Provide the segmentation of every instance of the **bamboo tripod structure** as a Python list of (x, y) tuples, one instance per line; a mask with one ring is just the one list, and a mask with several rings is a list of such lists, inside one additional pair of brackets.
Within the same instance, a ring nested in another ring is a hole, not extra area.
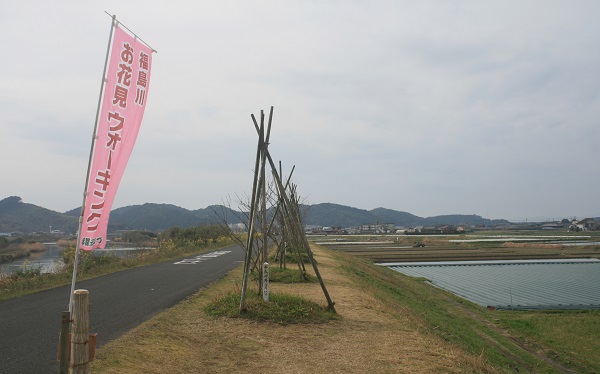
[[(258, 212), (261, 216), (261, 241), (260, 256), (262, 263), (266, 261), (268, 248), (269, 232), (277, 213), (281, 214), (286, 227), (288, 228), (287, 233), (292, 236), (292, 240), (301, 244), (305, 250), (325, 296), (330, 310), (335, 312), (334, 303), (331, 299), (319, 271), (302, 226), (300, 210), (296, 199), (288, 197), (288, 190), (295, 191), (295, 188), (289, 188), (289, 177), (285, 187), (268, 150), (273, 112), (273, 107), (271, 107), (265, 135), (264, 113), (261, 109), (260, 126), (252, 113), (251, 117), (259, 137), (255, 163), (255, 171), (252, 192), (249, 219), (249, 229), (246, 248), (246, 253), (239, 310), (244, 312), (249, 272), (250, 273), (255, 235), (255, 223)], [(279, 203), (271, 222), (267, 227), (266, 212), (266, 175), (265, 168), (268, 161), (274, 181)], [(305, 271), (298, 248), (299, 268), (304, 276)]]

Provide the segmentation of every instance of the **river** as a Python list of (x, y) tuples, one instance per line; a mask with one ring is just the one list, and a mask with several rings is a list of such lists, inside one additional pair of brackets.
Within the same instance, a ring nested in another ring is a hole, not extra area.
[[(63, 248), (58, 246), (56, 243), (44, 243), (47, 251), (32, 253), (30, 257), (21, 259), (8, 263), (0, 264), (0, 273), (5, 275), (13, 273), (19, 269), (34, 269), (39, 268), (42, 273), (51, 273), (61, 268), (64, 264), (62, 256)], [(122, 247), (118, 248), (110, 248), (112, 249), (93, 251), (94, 255), (114, 254), (120, 257), (125, 257), (145, 248), (129, 247)]]
[(31, 256), (19, 259), (9, 263), (2, 264), (0, 265), (1, 273), (5, 275), (13, 273), (19, 269), (29, 269), (40, 268), (42, 273), (46, 273), (53, 272), (65, 264), (62, 258), (62, 247), (60, 247), (54, 243), (43, 243), (46, 247), (46, 251), (32, 253)]

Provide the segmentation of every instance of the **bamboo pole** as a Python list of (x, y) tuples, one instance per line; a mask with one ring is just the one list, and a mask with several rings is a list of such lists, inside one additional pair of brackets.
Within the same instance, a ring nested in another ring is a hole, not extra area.
[(77, 241), (75, 245), (75, 256), (73, 262), (73, 271), (70, 291), (69, 308), (69, 312), (72, 313), (73, 305), (73, 293), (74, 293), (77, 276), (80, 253), (81, 234), (82, 230), (88, 188), (93, 157), (97, 139), (98, 125), (101, 108), (102, 99), (104, 91), (111, 45), (114, 28), (117, 24), (116, 15), (113, 15), (105, 59), (99, 96), (98, 100), (91, 145), (88, 161), (82, 204), (78, 224)]
[[(266, 182), (266, 175), (265, 168), (266, 160), (265, 154), (268, 143), (266, 139), (261, 151), (261, 186), (262, 186), (260, 198), (261, 206), (261, 213), (260, 217), (261, 223), (261, 236), (262, 244), (258, 263), (263, 265), (259, 267), (259, 279), (263, 280), (259, 283), (259, 294), (262, 294), (268, 285), (267, 285), (264, 274), (264, 265), (267, 261), (268, 246), (267, 223), (267, 218), (266, 205), (267, 201)], [(264, 122), (264, 114), (261, 109), (261, 122)], [(268, 135), (270, 128), (270, 120), (267, 132)]]
[[(266, 186), (266, 174), (265, 170), (266, 162), (266, 155), (268, 151), (268, 148), (272, 123), (273, 111), (273, 107), (271, 107), (267, 126), (267, 130), (265, 139), (263, 144), (262, 153), (261, 167), (262, 187), (262, 199), (263, 197), (262, 206), (262, 217), (264, 234), (263, 241), (264, 260), (266, 261), (267, 243), (267, 232), (270, 231), (270, 226), (267, 230), (266, 221), (267, 223), (266, 214), (266, 201), (267, 197)], [(264, 114), (261, 109), (261, 126), (264, 122)]]
[(74, 298), (72, 320), (72, 333), (71, 354), (69, 374), (84, 374), (88, 373), (89, 355), (89, 294), (88, 290), (79, 289), (74, 291)]
[(242, 288), (239, 308), (240, 314), (245, 308), (245, 302), (247, 287), (248, 275), (251, 261), (252, 251), (252, 246), (254, 238), (254, 228), (256, 197), (259, 175), (259, 168), (261, 157), (261, 150), (264, 137), (264, 126), (261, 126), (259, 133), (259, 140), (255, 163), (255, 171), (251, 201), (247, 244), (243, 278), (242, 283)]

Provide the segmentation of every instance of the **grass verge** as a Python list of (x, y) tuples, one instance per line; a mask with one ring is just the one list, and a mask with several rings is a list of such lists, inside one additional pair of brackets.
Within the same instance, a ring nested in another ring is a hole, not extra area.
[(343, 269), (364, 287), (372, 289), (378, 299), (392, 306), (409, 309), (414, 317), (422, 332), (436, 336), (474, 355), (480, 355), (495, 368), (499, 368), (504, 371), (529, 371), (539, 370), (541, 366), (548, 369), (545, 365), (527, 352), (521, 349), (486, 324), (482, 314), (486, 312), (478, 307), (436, 288), (432, 287), (421, 280), (415, 280), (384, 267), (376, 267), (358, 259), (349, 257), (343, 259)]
[(209, 315), (217, 317), (244, 318), (251, 320), (265, 322), (267, 321), (283, 325), (294, 324), (298, 323), (305, 324), (309, 323), (316, 324), (324, 323), (339, 318), (336, 314), (321, 306), (316, 303), (309, 301), (297, 296), (283, 294), (271, 293), (269, 297), (269, 302), (263, 302), (262, 297), (255, 293), (249, 293), (246, 298), (246, 309), (241, 313), (239, 312), (240, 296), (237, 292), (230, 292), (230, 293), (205, 306), (204, 311)]
[[(317, 281), (316, 277), (312, 275), (307, 273), (305, 274), (306, 278), (303, 276), (302, 272), (298, 269), (281, 269), (277, 267), (270, 267), (269, 272), (269, 282), (290, 284), (297, 283), (313, 283)], [(259, 276), (257, 272), (252, 272), (250, 275), (253, 281), (257, 281)]]
[(473, 354), (480, 354), (494, 367), (503, 371), (552, 372), (597, 372), (600, 367), (600, 358), (594, 352), (600, 351), (600, 311), (490, 311), (449, 293), (426, 284), (422, 278), (411, 278), (384, 267), (376, 268), (356, 258), (343, 258), (344, 270), (365, 286), (375, 290), (378, 298), (390, 304), (409, 309), (416, 315), (424, 331), (439, 337)]
[(579, 373), (591, 373), (600, 371), (600, 326), (600, 310), (588, 310), (584, 311), (497, 311), (498, 324), (509, 331), (519, 341), (542, 352), (546, 355)]

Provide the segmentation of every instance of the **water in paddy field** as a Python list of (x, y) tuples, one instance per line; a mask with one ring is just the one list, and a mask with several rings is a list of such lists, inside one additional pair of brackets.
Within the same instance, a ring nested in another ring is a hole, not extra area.
[(570, 260), (526, 260), (504, 261), (475, 261), (435, 263), (399, 263), (386, 265), (395, 270), (410, 276), (427, 278), (432, 285), (444, 289), (484, 307), (493, 307), (497, 309), (600, 309), (600, 260), (590, 259), (574, 259)]

